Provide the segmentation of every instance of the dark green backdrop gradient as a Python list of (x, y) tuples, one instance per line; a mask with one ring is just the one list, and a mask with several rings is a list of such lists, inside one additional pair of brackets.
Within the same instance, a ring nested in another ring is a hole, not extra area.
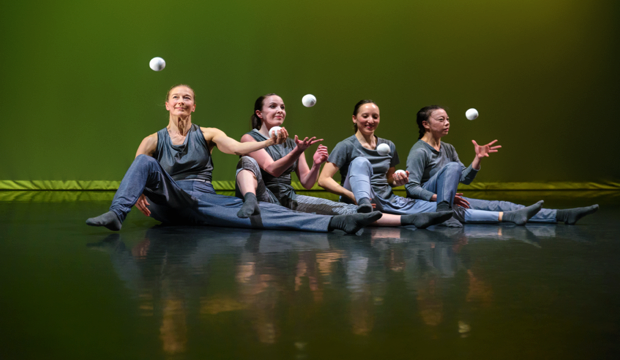
[[(620, 166), (616, 160), (618, 123), (620, 8), (616, 0), (390, 1), (181, 1), (122, 1), (33, 1), (3, 2), (0, 6), (0, 63), (2, 115), (0, 180), (120, 180), (130, 164), (141, 139), (167, 125), (168, 117), (163, 104), (166, 91), (175, 83), (189, 83), (197, 92), (197, 109), (192, 121), (202, 126), (219, 128), (237, 140), (250, 129), (249, 120), (255, 98), (267, 92), (280, 93), (287, 105), (286, 126), (291, 134), (323, 137), (331, 150), (337, 142), (352, 134), (351, 114), (354, 103), (363, 98), (371, 98), (380, 105), (382, 120), (377, 134), (396, 143), (403, 168), (407, 154), (417, 137), (415, 111), (426, 104), (446, 105), (452, 121), (451, 134), (444, 140), (454, 145), (466, 165), (473, 159), (472, 138), (483, 144), (496, 138), (504, 148), (485, 162), (477, 181), (595, 181), (620, 181)], [(237, 157), (215, 151), (215, 180), (233, 180)], [(168, 65), (162, 73), (150, 70), (147, 63), (154, 56), (162, 56)], [(318, 102), (314, 108), (303, 108), (300, 98), (308, 92), (317, 96)], [(467, 122), (463, 113), (471, 106), (481, 111), (479, 119)]]

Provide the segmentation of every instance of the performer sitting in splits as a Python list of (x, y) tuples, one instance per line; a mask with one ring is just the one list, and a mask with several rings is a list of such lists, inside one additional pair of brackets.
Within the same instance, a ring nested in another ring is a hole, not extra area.
[[(308, 166), (304, 153), (308, 147), (321, 141), (314, 137), (301, 140), (296, 135), (294, 140), (288, 138), (284, 143), (270, 146), (253, 152), (246, 156), (241, 157), (237, 172), (237, 196), (244, 198), (244, 204), (237, 215), (244, 218), (259, 213), (258, 201), (274, 203), (302, 212), (332, 215), (357, 214), (357, 205), (348, 204), (310, 196), (298, 195), (291, 185), (291, 172), (296, 172), (303, 187), (310, 190), (317, 181), (321, 165), (328, 159), (327, 146), (319, 145), (314, 155), (312, 169)], [(286, 118), (285, 105), (281, 97), (275, 94), (268, 94), (258, 98), (255, 102), (251, 123), (253, 129), (241, 138), (241, 143), (254, 143), (266, 141), (269, 137), (269, 130), (276, 126), (281, 126)], [(444, 221), (451, 217), (451, 210), (443, 213), (434, 212), (405, 215), (396, 215), (384, 214), (375, 224), (381, 226), (414, 225), (419, 228), (424, 228)]]
[[(408, 182), (407, 172), (395, 172), (395, 166), (400, 162), (395, 146), (391, 141), (375, 136), (375, 132), (380, 122), (380, 114), (379, 107), (371, 100), (362, 100), (355, 105), (352, 118), (355, 130), (354, 135), (338, 143), (330, 155), (320, 175), (319, 185), (328, 190), (341, 196), (341, 201), (352, 203), (358, 203), (358, 212), (372, 212), (374, 206), (382, 212), (402, 215), (422, 212), (437, 211), (437, 203), (424, 200), (419, 200), (397, 196), (392, 192), (392, 187), (403, 185)], [(512, 211), (495, 211), (465, 210), (468, 214), (467, 222), (485, 221), (496, 222), (507, 221), (522, 225), (539, 211), (542, 206), (542, 201), (528, 207)], [(388, 144), (390, 151), (384, 156), (377, 151), (377, 147), (382, 144)], [(340, 170), (342, 185), (337, 183), (332, 177)], [(462, 202), (460, 196), (456, 196), (456, 200)], [(442, 225), (451, 226), (445, 221)]]
[[(457, 189), (458, 183), (470, 184), (480, 169), (480, 163), (482, 159), (497, 151), (501, 146), (495, 144), (497, 139), (485, 145), (479, 145), (473, 140), (475, 156), (471, 164), (467, 168), (462, 164), (453, 146), (440, 140), (449, 133), (450, 123), (447, 112), (439, 106), (426, 106), (417, 112), (417, 122), (419, 129), (419, 139), (410, 150), (407, 160), (407, 169), (409, 173), (409, 182), (405, 185), (408, 198), (438, 202), (438, 209), (443, 210), (451, 209), (454, 204), (455, 218), (462, 222), (467, 222), (471, 220), (464, 208), (453, 202)], [(548, 209), (544, 208), (527, 221), (553, 223), (563, 221), (567, 224), (574, 224), (583, 216), (593, 213), (598, 209), (598, 204), (593, 206), (562, 210)], [(467, 198), (462, 198), (467, 208), (481, 210), (504, 211), (515, 211), (524, 206), (504, 201), (491, 201)]]
[(88, 225), (105, 227), (111, 230), (118, 231), (133, 205), (146, 215), (168, 224), (210, 225), (243, 228), (283, 229), (324, 232), (339, 229), (351, 234), (382, 217), (381, 213), (328, 216), (298, 213), (276, 204), (260, 203), (261, 215), (241, 219), (236, 215), (244, 203), (240, 199), (216, 194), (211, 184), (213, 166), (211, 154), (214, 147), (227, 154), (243, 155), (286, 140), (286, 132), (260, 142), (240, 143), (230, 138), (223, 132), (215, 128), (204, 128), (192, 123), (192, 114), (196, 109), (194, 92), (188, 85), (179, 85), (170, 89), (166, 97), (165, 107), (169, 112), (169, 123), (167, 127), (145, 138), (139, 146), (135, 159), (125, 175), (115, 195), (109, 212), (87, 220)]

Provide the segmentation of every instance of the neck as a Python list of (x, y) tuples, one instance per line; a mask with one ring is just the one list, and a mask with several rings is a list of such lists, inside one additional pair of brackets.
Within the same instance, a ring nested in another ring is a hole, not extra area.
[(192, 124), (191, 120), (191, 116), (186, 117), (184, 118), (182, 117), (170, 116), (168, 128), (172, 133), (178, 133), (184, 136), (188, 133), (190, 129)]
[(439, 137), (434, 137), (430, 132), (426, 132), (422, 138), (420, 139), (426, 142), (435, 148), (439, 148), (441, 144), (441, 138)]
[(269, 131), (271, 128), (271, 127), (267, 125), (267, 124), (263, 122), (259, 130), (260, 133), (267, 138), (269, 138)]
[(376, 146), (376, 138), (374, 134), (374, 131), (370, 134), (367, 135), (363, 134), (358, 130), (355, 135), (358, 140), (362, 145), (366, 144), (372, 148), (373, 150)]

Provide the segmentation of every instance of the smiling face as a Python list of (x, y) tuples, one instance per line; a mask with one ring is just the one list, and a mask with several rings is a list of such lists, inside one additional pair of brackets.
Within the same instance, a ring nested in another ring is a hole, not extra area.
[(178, 86), (170, 90), (166, 103), (166, 109), (169, 111), (171, 116), (186, 117), (191, 115), (191, 113), (195, 111), (194, 94), (193, 90), (188, 87), (184, 86)]
[(427, 120), (422, 122), (426, 132), (430, 132), (433, 136), (433, 137), (440, 138), (448, 134), (450, 128), (450, 124), (449, 117), (447, 113), (444, 109), (439, 109), (432, 111), (432, 112)]
[(263, 105), (262, 110), (256, 110), (256, 114), (267, 127), (268, 130), (274, 126), (281, 126), (286, 116), (285, 105), (283, 101), (279, 96), (275, 95), (267, 96), (263, 101)]
[(357, 131), (366, 136), (372, 136), (374, 132), (378, 126), (380, 121), (380, 112), (379, 108), (376, 104), (372, 103), (368, 103), (360, 106), (357, 112), (357, 114), (352, 116), (353, 123), (357, 125)]

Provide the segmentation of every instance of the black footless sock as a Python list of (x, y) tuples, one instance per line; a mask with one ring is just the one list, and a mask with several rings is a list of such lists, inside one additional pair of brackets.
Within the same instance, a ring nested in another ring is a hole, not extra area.
[(447, 201), (442, 201), (437, 204), (437, 208), (436, 211), (439, 212), (447, 211), (451, 211), (452, 209), (450, 205)]
[(512, 222), (518, 225), (524, 225), (528, 220), (539, 212), (544, 202), (542, 200), (534, 204), (523, 208), (518, 210), (505, 212), (504, 211), (502, 221), (507, 221)]
[[(447, 220), (439, 223), (438, 226), (450, 227), (455, 228), (461, 228), (463, 227), (462, 223), (455, 218), (450, 216)], [(452, 209), (450, 205), (447, 201), (442, 201), (437, 204), (437, 212), (443, 212), (448, 211), (452, 212)]]
[(251, 216), (260, 214), (260, 209), (258, 205), (258, 201), (254, 193), (249, 192), (244, 195), (244, 202), (240, 210), (238, 211), (237, 216), (240, 218), (247, 218)]
[(358, 205), (357, 212), (360, 213), (371, 213), (373, 210), (372, 204), (369, 198), (363, 198), (358, 201)]
[(113, 231), (118, 231), (122, 228), (122, 223), (114, 211), (109, 211), (97, 217), (90, 218), (86, 220), (86, 224), (92, 226), (103, 226)]
[(418, 228), (422, 229), (436, 224), (442, 223), (446, 221), (452, 217), (453, 213), (452, 211), (444, 211), (440, 212), (421, 213), (406, 215), (401, 215), (401, 225), (414, 225)]
[(599, 207), (597, 204), (591, 206), (569, 209), (557, 210), (556, 219), (558, 222), (562, 221), (569, 225), (573, 225), (584, 216), (591, 214), (597, 211)]
[(342, 230), (350, 234), (354, 234), (364, 227), (378, 220), (382, 217), (382, 213), (377, 211), (366, 214), (362, 214), (340, 215), (333, 216), (328, 226), (328, 230), (331, 231), (338, 229)]

